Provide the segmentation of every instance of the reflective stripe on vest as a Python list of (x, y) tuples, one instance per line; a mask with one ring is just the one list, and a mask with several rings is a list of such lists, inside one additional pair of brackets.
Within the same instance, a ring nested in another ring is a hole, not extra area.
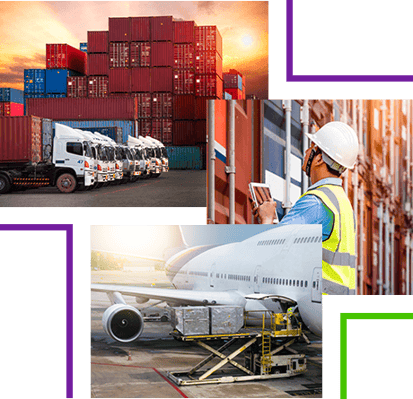
[(314, 195), (318, 197), (328, 209), (330, 209), (334, 217), (332, 229), (330, 236), (322, 243), (323, 250), (322, 255), (323, 294), (346, 295), (355, 295), (355, 267), (356, 263), (355, 248), (355, 223), (353, 210), (346, 194), (341, 186), (331, 185), (323, 185), (307, 192), (302, 195)]

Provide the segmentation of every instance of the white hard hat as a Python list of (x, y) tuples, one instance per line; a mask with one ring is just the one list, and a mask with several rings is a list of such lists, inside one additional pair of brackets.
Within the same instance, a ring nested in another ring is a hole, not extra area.
[(357, 135), (353, 128), (342, 122), (329, 122), (321, 128), (316, 133), (306, 133), (307, 137), (335, 162), (346, 168), (353, 169), (356, 162), (359, 150), (359, 145)]

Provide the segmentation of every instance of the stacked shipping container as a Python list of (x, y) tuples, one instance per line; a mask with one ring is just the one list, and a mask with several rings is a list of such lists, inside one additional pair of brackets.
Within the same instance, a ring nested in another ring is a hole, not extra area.
[(23, 91), (11, 88), (0, 88), (0, 116), (24, 116), (24, 100)]
[(224, 83), (224, 92), (232, 97), (229, 99), (246, 100), (245, 79), (241, 73), (231, 68), (228, 73), (223, 73)]

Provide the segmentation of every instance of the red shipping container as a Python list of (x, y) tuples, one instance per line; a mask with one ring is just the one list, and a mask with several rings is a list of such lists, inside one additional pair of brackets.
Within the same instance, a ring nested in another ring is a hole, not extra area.
[(149, 41), (151, 40), (150, 35), (150, 17), (132, 17), (130, 18), (131, 34), (131, 41)]
[(125, 68), (129, 67), (129, 42), (115, 43), (109, 42), (109, 68)]
[(151, 118), (147, 118), (145, 119), (139, 119), (138, 122), (138, 135), (145, 137), (151, 134), (152, 126), (152, 120)]
[(174, 49), (174, 69), (190, 69), (194, 68), (194, 64), (195, 52), (193, 44), (175, 44)]
[(89, 76), (88, 79), (88, 96), (91, 98), (104, 98), (108, 97), (108, 83), (109, 81), (108, 76)]
[(171, 93), (154, 93), (152, 96), (152, 117), (168, 118), (172, 118), (173, 110), (173, 97)]
[(48, 98), (26, 99), (26, 105), (28, 114), (56, 120), (133, 120), (137, 118), (137, 102), (136, 98), (128, 97), (110, 97), (108, 98)]
[(21, 116), (17, 117), (0, 117), (0, 145), (0, 163), (13, 162), (30, 162), (37, 163), (42, 161), (42, 122), (39, 117), (31, 116)]
[(126, 42), (130, 41), (130, 17), (119, 18), (117, 17), (113, 18), (109, 17), (109, 42)]
[(173, 125), (173, 144), (177, 146), (184, 145), (195, 145), (194, 126), (194, 121), (175, 121)]
[(109, 93), (116, 93), (114, 92), (123, 93), (131, 93), (131, 70), (126, 68), (114, 68), (110, 69), (109, 76)]
[(196, 74), (195, 77), (195, 94), (198, 96), (214, 96), (219, 99), (222, 99), (223, 95), (223, 82), (221, 78), (215, 74), (201, 75)]
[(245, 99), (244, 96), (244, 92), (238, 89), (232, 88), (226, 88), (225, 91), (226, 92), (231, 95), (233, 100), (240, 100)]
[(87, 89), (87, 77), (68, 77), (67, 80), (67, 97), (72, 97), (76, 98), (81, 97), (87, 97), (88, 90)]
[(206, 119), (207, 107), (207, 101), (213, 99), (215, 99), (215, 97), (196, 97), (195, 100), (195, 119)]
[(150, 67), (151, 63), (151, 44), (148, 42), (130, 42), (130, 68), (141, 67)]
[(9, 102), (0, 102), (0, 116), (23, 116), (24, 114), (24, 104)]
[(195, 142), (198, 143), (206, 143), (206, 120), (196, 120), (194, 126), (194, 130)]
[(152, 92), (173, 92), (173, 79), (172, 68), (166, 67), (159, 67), (157, 68), (151, 68), (151, 84)]
[[(172, 120), (170, 119), (163, 119), (153, 118), (152, 121), (152, 128), (150, 136), (155, 139), (159, 140), (165, 144), (169, 144), (171, 143), (172, 133)], [(165, 133), (165, 137), (167, 141), (166, 143), (164, 137), (164, 131)]]
[(195, 22), (193, 21), (175, 21), (173, 22), (174, 28), (174, 42), (177, 43), (194, 43), (195, 41)]
[(108, 53), (108, 45), (109, 41), (108, 36), (109, 38), (109, 32), (107, 31), (88, 31), (88, 37), (87, 46), (88, 54), (95, 53)]
[(208, 50), (213, 51), (217, 51), (222, 58), (222, 38), (216, 26), (200, 26), (195, 28), (195, 37), (196, 51), (203, 51)]
[(195, 95), (180, 95), (173, 97), (173, 114), (175, 120), (191, 120), (195, 118)]
[(162, 16), (160, 17), (151, 17), (151, 41), (173, 41), (173, 16)]
[(108, 76), (109, 74), (109, 54), (105, 54), (101, 53), (103, 54), (89, 54), (88, 57), (88, 75), (90, 76), (99, 75)]
[(151, 49), (151, 66), (154, 67), (168, 67), (168, 66), (172, 67), (174, 63), (174, 46), (172, 42), (153, 42)]
[(223, 74), (222, 59), (218, 52), (214, 51), (197, 51), (195, 58), (195, 70), (197, 74), (217, 74), (222, 80)]
[(194, 85), (195, 73), (190, 70), (176, 70), (173, 72), (174, 82), (174, 94), (194, 94)]
[(150, 118), (151, 116), (151, 102), (152, 98), (150, 93), (132, 93), (132, 96), (137, 98), (138, 116), (138, 118)]
[(151, 69), (149, 68), (135, 68), (131, 69), (131, 91), (134, 92), (150, 92), (151, 90)]
[(46, 69), (70, 69), (78, 72), (82, 74), (87, 74), (87, 55), (86, 53), (66, 44), (46, 44)]

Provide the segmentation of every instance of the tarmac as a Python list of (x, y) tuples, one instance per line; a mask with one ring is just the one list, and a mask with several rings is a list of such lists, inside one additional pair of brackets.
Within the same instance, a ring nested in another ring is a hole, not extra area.
[[(210, 354), (193, 342), (184, 342), (175, 339), (170, 335), (172, 328), (170, 323), (157, 321), (145, 322), (144, 330), (140, 338), (134, 343), (125, 344), (115, 341), (104, 332), (102, 325), (102, 314), (111, 305), (106, 293), (92, 292), (91, 313), (91, 398), (123, 397), (170, 398), (180, 397), (197, 398), (221, 398), (260, 397), (285, 398), (299, 396), (321, 398), (322, 370), (322, 343), (318, 337), (308, 334), (311, 343), (295, 343), (292, 348), (306, 355), (308, 372), (293, 377), (259, 381), (183, 386), (176, 386), (167, 376), (167, 371), (187, 371)], [(106, 282), (109, 272), (92, 272), (92, 282)], [(124, 297), (128, 304), (138, 307), (147, 306), (152, 304), (138, 305), (133, 298)], [(167, 282), (158, 279), (155, 286), (167, 288)], [(239, 355), (235, 360), (242, 362), (243, 355)], [(155, 281), (149, 275), (147, 281)], [(140, 285), (145, 285), (145, 281), (140, 281)], [(127, 281), (116, 281), (121, 284)]]

